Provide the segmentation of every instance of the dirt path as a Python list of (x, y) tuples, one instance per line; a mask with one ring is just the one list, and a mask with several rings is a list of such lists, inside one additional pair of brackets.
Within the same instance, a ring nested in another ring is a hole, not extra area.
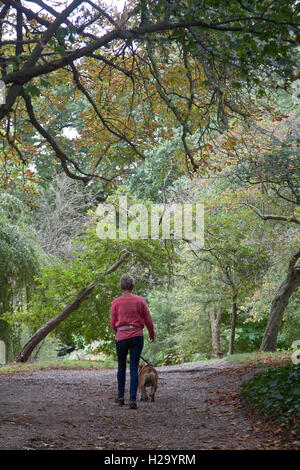
[(0, 449), (107, 449), (111, 450), (144, 449), (172, 450), (207, 449), (257, 449), (300, 448), (292, 439), (286, 440), (275, 426), (269, 426), (251, 416), (239, 401), (238, 392), (241, 381), (253, 374), (253, 369), (221, 360), (202, 364), (162, 367), (158, 368), (159, 382), (155, 403), (138, 402), (138, 410), (129, 410), (127, 406), (119, 407), (114, 402), (116, 391), (116, 370), (47, 370), (24, 375), (0, 376)]

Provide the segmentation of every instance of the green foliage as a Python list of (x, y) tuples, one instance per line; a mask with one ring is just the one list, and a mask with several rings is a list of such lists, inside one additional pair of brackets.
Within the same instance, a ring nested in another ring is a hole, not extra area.
[[(40, 276), (36, 277), (37, 288), (28, 309), (14, 315), (14, 321), (28, 324), (32, 329), (36, 329), (61, 312), (64, 307), (72, 301), (80, 290), (91, 282), (97, 280), (99, 284), (94, 291), (83, 303), (78, 311), (71, 315), (59, 325), (55, 332), (60, 341), (64, 344), (75, 344), (79, 337), (83, 342), (88, 343), (96, 339), (102, 339), (103, 352), (112, 352), (114, 347), (114, 335), (109, 324), (111, 301), (121, 293), (119, 288), (120, 270), (124, 272), (129, 271), (136, 279), (135, 292), (143, 296), (152, 284), (159, 283), (168, 275), (169, 254), (165, 251), (160, 241), (130, 240), (126, 241), (114, 240), (100, 240), (95, 234), (95, 223), (91, 223), (86, 229), (84, 238), (77, 242), (77, 249), (74, 253), (75, 258), (67, 263), (58, 263), (42, 268)], [(124, 250), (130, 251), (133, 255), (119, 269), (106, 276), (102, 274), (116, 262)]]
[[(283, 240), (278, 227), (277, 237), (273, 241), (280, 240), (280, 253), (278, 253), (276, 245), (273, 256), (276, 261), (265, 274), (261, 283), (257, 287), (252, 294), (244, 300), (240, 309), (240, 317), (243, 324), (238, 323), (238, 327), (245, 328), (249, 325), (261, 335), (265, 329), (270, 311), (272, 301), (279, 286), (285, 276), (286, 269), (291, 250), (295, 244), (294, 231), (282, 231)], [(300, 338), (300, 318), (299, 311), (300, 293), (297, 289), (292, 295), (286, 308), (280, 330), (277, 343), (277, 349), (282, 350), (289, 349), (294, 340)], [(247, 348), (255, 347), (256, 341), (250, 344), (243, 344)], [(238, 341), (237, 346), (239, 351), (242, 346)]]
[[(250, 352), (259, 350), (260, 345), (263, 337), (264, 330), (261, 325), (253, 324), (248, 323), (244, 324), (239, 321), (237, 326), (235, 330), (235, 349), (236, 353), (247, 351)], [(222, 331), (221, 340), (222, 350), (227, 350), (229, 342), (230, 334), (230, 329), (227, 328)]]
[(156, 339), (154, 343), (149, 344), (146, 342), (144, 350), (145, 352), (145, 358), (155, 364), (173, 364), (206, 359), (211, 352), (210, 331), (209, 318), (197, 294), (197, 286), (193, 289), (184, 282), (176, 280), (169, 289), (151, 292), (147, 297), (150, 311), (154, 321), (156, 333)]
[(16, 226), (6, 223), (0, 226), (0, 309), (2, 312), (8, 310), (11, 306), (16, 290), (27, 286), (33, 280), (33, 276), (37, 270), (35, 255), (34, 250), (30, 241)]
[[(200, 266), (205, 266), (211, 280), (218, 278), (223, 285), (224, 298), (230, 299), (235, 293), (240, 304), (261, 281), (262, 277), (270, 265), (267, 240), (275, 236), (274, 231), (268, 230), (249, 208), (242, 206), (243, 194), (239, 188), (235, 191), (230, 191), (228, 187), (220, 187), (214, 186), (212, 191), (208, 190), (206, 194), (205, 237), (205, 246), (208, 251), (198, 255), (199, 261), (195, 263)], [(265, 240), (261, 237), (265, 233)]]
[(178, 358), (181, 359), (177, 362), (187, 362), (195, 360), (200, 353), (202, 359), (210, 356), (212, 348), (211, 346), (210, 327), (209, 317), (207, 309), (207, 304), (204, 297), (201, 296), (198, 282), (194, 284), (194, 290), (191, 285), (185, 286), (177, 284), (174, 290), (174, 303), (178, 306), (179, 314), (176, 320), (174, 332), (174, 340)]
[(175, 29), (172, 33), (172, 39), (185, 44), (189, 51), (197, 56), (202, 57), (205, 51), (209, 61), (209, 53), (223, 63), (239, 69), (240, 76), (249, 76), (256, 66), (272, 67), (274, 73), (279, 66), (282, 74), (287, 75), (291, 73), (295, 60), (293, 56), (293, 49), (287, 42), (276, 39), (280, 37), (296, 42), (299, 7), (293, 0), (278, 0), (275, 5), (267, 0), (251, 1), (251, 2), (208, 0), (203, 1), (193, 0), (170, 1), (166, 3), (159, 0), (140, 2), (140, 7), (149, 22), (161, 21), (167, 16), (176, 21), (196, 22), (200, 21), (203, 25), (207, 23), (207, 28), (201, 28), (200, 32), (197, 27), (192, 27), (187, 30)]
[[(281, 141), (270, 142), (271, 152), (264, 152), (248, 159), (246, 158), (237, 165), (234, 169), (234, 175), (232, 179), (238, 179), (250, 185), (254, 182), (259, 182), (266, 188), (272, 191), (273, 195), (273, 199), (278, 198), (293, 203), (293, 210), (295, 206), (300, 205), (300, 189), (299, 182), (300, 178), (299, 149), (300, 140), (298, 136), (299, 132), (299, 125), (295, 125), (295, 130), (292, 126), (292, 121), (284, 124), (287, 128)], [(289, 130), (288, 125), (292, 127)]]
[(21, 202), (17, 197), (4, 193), (0, 195), (0, 339), (5, 342), (6, 348), (6, 361), (12, 361), (19, 351), (21, 342), (21, 331), (20, 326), (9, 324), (15, 312), (25, 306), (33, 292), (34, 288), (34, 277), (39, 273), (41, 265), (45, 262), (46, 258), (36, 240), (34, 230), (28, 225), (28, 216)]
[(300, 364), (276, 368), (271, 368), (263, 372), (258, 373), (251, 379), (243, 383), (242, 388), (242, 397), (248, 400), (251, 405), (263, 415), (271, 416), (284, 422), (291, 423), (293, 418), (300, 416)]
[(167, 141), (161, 143), (146, 153), (146, 160), (140, 165), (136, 169), (132, 170), (132, 174), (129, 179), (130, 189), (131, 193), (141, 200), (149, 200), (156, 203), (162, 203), (164, 199), (164, 194), (168, 189), (178, 178), (180, 174), (179, 166), (174, 157), (178, 151), (182, 151), (181, 128), (173, 130), (174, 135)]
[(26, 225), (22, 219), (22, 210), (20, 201), (11, 196), (3, 195), (0, 200), (0, 313), (12, 310), (13, 302), (17, 300), (22, 301), (22, 296), (28, 296), (34, 282), (34, 276), (38, 273), (42, 258), (42, 250), (40, 250), (34, 236), (34, 232)]
[(25, 93), (27, 93), (31, 95), (31, 96), (35, 96), (39, 97), (40, 95), (40, 91), (37, 87), (33, 85), (30, 85), (25, 88)]
[(176, 320), (180, 312), (174, 296), (174, 292), (164, 289), (150, 292), (147, 298), (148, 305), (154, 322), (156, 337), (155, 342), (150, 344), (146, 340), (144, 349), (143, 356), (154, 365), (167, 364), (173, 364), (180, 361), (180, 355), (175, 343), (176, 327)]
[(277, 348), (282, 349), (287, 349), (291, 347), (292, 343), (296, 340), (300, 338), (300, 317), (299, 313), (300, 297), (300, 293), (299, 288), (293, 295), (290, 300), (288, 305), (285, 311), (283, 320), (278, 338), (277, 344)]
[(14, 360), (19, 351), (21, 347), (21, 327), (13, 326), (8, 323), (0, 318), (0, 338), (5, 344), (6, 362), (10, 362)]

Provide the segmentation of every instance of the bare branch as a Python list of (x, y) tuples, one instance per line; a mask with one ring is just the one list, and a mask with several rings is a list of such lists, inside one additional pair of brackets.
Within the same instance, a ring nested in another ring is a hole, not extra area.
[[(16, 36), (17, 38), (15, 46), (15, 55), (17, 56), (21, 55), (23, 51), (23, 47), (22, 43), (23, 35), (22, 31), (23, 27), (23, 15), (21, 10), (19, 9), (17, 9), (17, 13), (16, 32)], [(20, 0), (18, 0), (16, 1), (20, 4), (21, 3)]]
[(116, 21), (102, 8), (97, 5), (90, 0), (87, 0), (88, 5), (89, 4), (103, 16), (113, 25), (116, 27), (118, 27), (118, 25)]
[(88, 57), (91, 57), (101, 61), (113, 68), (120, 71), (130, 78), (132, 78), (133, 74), (133, 72), (125, 69), (116, 64), (115, 63), (104, 56), (100, 54), (89, 54)]
[(19, 10), (23, 12), (29, 21), (30, 20), (35, 19), (38, 23), (44, 26), (49, 27), (52, 23), (48, 21), (38, 15), (38, 14), (31, 10), (25, 7), (20, 3), (18, 1), (12, 0), (5, 0), (5, 4), (13, 7), (17, 10)]
[(242, 203), (242, 205), (246, 205), (246, 206), (251, 208), (261, 219), (266, 220), (276, 220), (285, 222), (289, 222), (293, 223), (300, 224), (300, 220), (293, 216), (289, 217), (288, 216), (284, 216), (272, 214), (264, 214), (256, 207), (252, 205), (247, 202), (248, 203)]

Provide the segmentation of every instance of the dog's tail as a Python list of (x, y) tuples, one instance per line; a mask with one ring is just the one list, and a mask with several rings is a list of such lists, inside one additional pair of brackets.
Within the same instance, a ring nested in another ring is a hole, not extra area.
[(155, 388), (156, 391), (157, 385), (157, 378), (155, 373), (151, 371), (147, 374), (147, 378), (146, 381), (147, 385)]

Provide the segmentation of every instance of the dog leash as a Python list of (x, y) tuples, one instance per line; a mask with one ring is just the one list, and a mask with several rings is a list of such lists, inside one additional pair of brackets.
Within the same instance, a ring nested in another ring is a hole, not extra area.
[(140, 358), (148, 365), (149, 365), (151, 364), (140, 355)]

